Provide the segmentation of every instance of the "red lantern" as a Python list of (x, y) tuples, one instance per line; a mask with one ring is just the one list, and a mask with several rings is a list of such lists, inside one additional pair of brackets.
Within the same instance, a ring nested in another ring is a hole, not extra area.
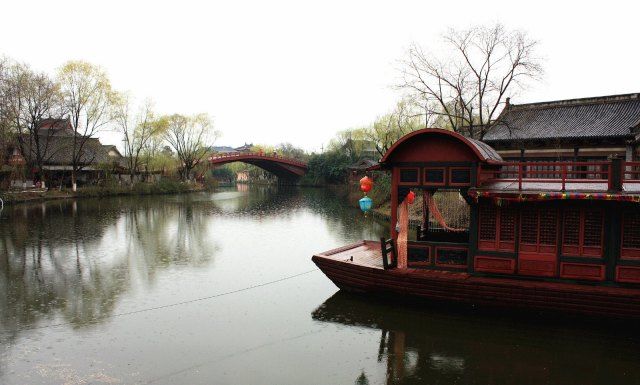
[(411, 204), (413, 203), (415, 199), (415, 195), (413, 191), (409, 191), (409, 192), (406, 197), (408, 203)]
[(363, 193), (367, 193), (372, 190), (372, 185), (368, 184), (361, 184), (360, 187), (361, 191), (365, 192)]
[(360, 179), (360, 183), (361, 187), (363, 185), (373, 186), (373, 180), (367, 176), (364, 177)]

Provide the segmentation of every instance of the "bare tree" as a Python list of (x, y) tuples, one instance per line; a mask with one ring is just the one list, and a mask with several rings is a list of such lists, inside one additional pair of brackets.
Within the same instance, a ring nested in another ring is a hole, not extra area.
[(0, 168), (5, 162), (5, 157), (8, 155), (7, 152), (11, 134), (10, 125), (10, 118), (8, 112), (8, 96), (6, 92), (6, 83), (8, 76), (9, 59), (4, 56), (0, 56)]
[(207, 145), (212, 145), (218, 135), (213, 129), (212, 121), (209, 116), (205, 114), (199, 114), (191, 117), (177, 114), (166, 117), (167, 121), (167, 126), (165, 138), (175, 151), (181, 165), (180, 172), (181, 179), (185, 181), (189, 179), (191, 175), (191, 171), (204, 159), (209, 152)]
[(111, 107), (114, 95), (108, 78), (105, 72), (99, 67), (83, 61), (69, 61), (58, 70), (58, 80), (63, 98), (64, 107), (69, 115), (75, 133), (73, 137), (72, 154), (72, 189), (76, 191), (77, 174), (84, 167), (95, 160), (95, 151), (90, 151), (87, 145), (92, 137), (101, 130), (112, 120)]
[(114, 121), (118, 130), (122, 134), (124, 148), (124, 152), (132, 183), (141, 163), (141, 153), (148, 145), (153, 137), (157, 136), (163, 129), (162, 124), (155, 119), (155, 115), (153, 111), (153, 102), (149, 99), (145, 100), (136, 113), (132, 113), (132, 103), (129, 95), (119, 95), (114, 105)]
[(4, 114), (9, 127), (16, 135), (16, 141), (21, 152), (29, 166), (38, 168), (43, 186), (46, 179), (44, 169), (45, 164), (62, 149), (54, 143), (53, 137), (57, 129), (61, 128), (58, 121), (62, 116), (62, 107), (60, 93), (57, 85), (47, 74), (34, 72), (27, 64), (13, 64), (8, 68), (3, 84)]
[(527, 82), (539, 78), (542, 73), (541, 61), (536, 55), (537, 41), (531, 39), (523, 32), (518, 30), (508, 31), (500, 23), (490, 27), (480, 26), (464, 30), (450, 30), (444, 36), (445, 47), (450, 55), (439, 57), (425, 53), (421, 47), (414, 43), (408, 50), (406, 59), (402, 60), (402, 80), (399, 86), (427, 106), (428, 112), (443, 117), (441, 121), (455, 131), (477, 139), (482, 139), (490, 126), (496, 119), (506, 99), (526, 86)]

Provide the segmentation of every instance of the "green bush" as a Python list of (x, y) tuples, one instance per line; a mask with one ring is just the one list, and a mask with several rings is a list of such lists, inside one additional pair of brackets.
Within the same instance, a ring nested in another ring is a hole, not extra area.
[(338, 184), (345, 183), (348, 178), (348, 168), (351, 163), (350, 157), (341, 152), (336, 150), (327, 152), (320, 154), (312, 154), (309, 159), (308, 164), (308, 171), (304, 178), (301, 180), (301, 184), (321, 185), (330, 184)]

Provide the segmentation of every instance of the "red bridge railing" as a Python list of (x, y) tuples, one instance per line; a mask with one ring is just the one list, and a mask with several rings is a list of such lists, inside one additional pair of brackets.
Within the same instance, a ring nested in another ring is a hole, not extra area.
[(518, 190), (528, 189), (532, 186), (546, 188), (559, 188), (563, 191), (572, 184), (589, 184), (609, 190), (621, 190), (626, 183), (640, 183), (640, 162), (624, 162), (620, 158), (607, 161), (577, 162), (509, 162), (482, 165), (478, 169), (478, 186), (485, 186), (492, 183), (505, 182), (517, 183)]
[(301, 167), (306, 168), (307, 164), (304, 162), (277, 154), (256, 153), (252, 152), (248, 153), (231, 153), (219, 154), (213, 155), (208, 158), (209, 162), (213, 162), (217, 160), (224, 160), (236, 158), (247, 158), (245, 157), (254, 158), (262, 158), (266, 160), (282, 160), (288, 163)]

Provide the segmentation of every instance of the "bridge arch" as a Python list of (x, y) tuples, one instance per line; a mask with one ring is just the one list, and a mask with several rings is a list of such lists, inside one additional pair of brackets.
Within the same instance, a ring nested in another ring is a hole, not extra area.
[(211, 166), (221, 165), (234, 162), (241, 162), (253, 165), (263, 169), (275, 175), (280, 181), (295, 182), (305, 175), (309, 168), (306, 163), (298, 160), (277, 155), (268, 155), (261, 153), (231, 153), (225, 154), (213, 155), (209, 157), (209, 162)]

